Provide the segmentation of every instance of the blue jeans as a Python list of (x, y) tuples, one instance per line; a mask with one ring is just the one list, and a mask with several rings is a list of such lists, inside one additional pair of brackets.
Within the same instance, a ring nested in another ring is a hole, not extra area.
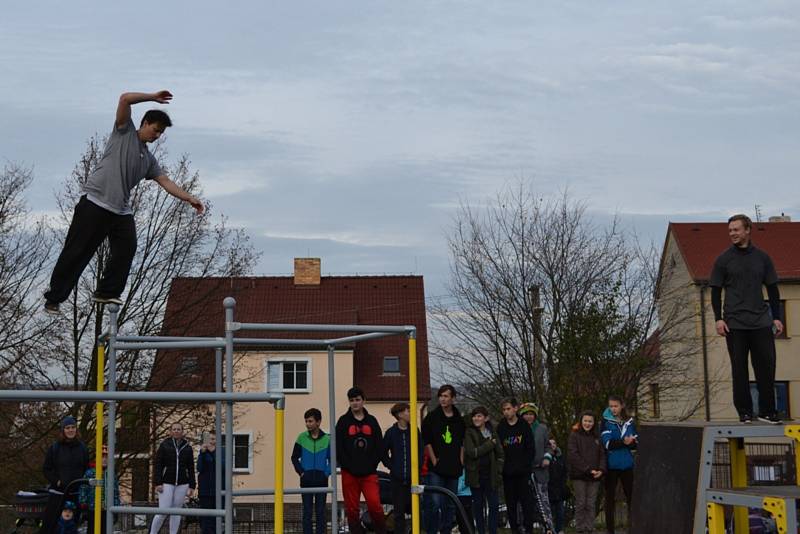
[(302, 513), (303, 534), (313, 534), (314, 530), (312, 527), (312, 512), (316, 519), (316, 534), (325, 534), (327, 526), (326, 513), (326, 503), (327, 493), (316, 493), (314, 494), (302, 494), (302, 500), (303, 504)]
[(565, 517), (565, 501), (561, 500), (562, 501), (550, 501), (550, 505), (551, 511), (553, 517), (554, 527), (557, 533), (564, 529)]
[[(487, 530), (489, 534), (497, 534), (498, 510), (499, 503), (497, 490), (491, 487), (491, 483), (483, 480), (481, 486), (477, 487), (470, 487), (472, 498), (473, 514), (478, 534), (486, 534)], [(485, 502), (488, 511), (483, 507)], [(486, 520), (483, 518), (486, 512)]]
[[(450, 498), (440, 493), (431, 493), (430, 504), (426, 524), (427, 528), (426, 533), (431, 534), (438, 532), (442, 534), (449, 534), (454, 523), (455, 515), (455, 505)], [(431, 471), (428, 475), (428, 484), (445, 488), (455, 494), (458, 489), (458, 477), (445, 477)]]

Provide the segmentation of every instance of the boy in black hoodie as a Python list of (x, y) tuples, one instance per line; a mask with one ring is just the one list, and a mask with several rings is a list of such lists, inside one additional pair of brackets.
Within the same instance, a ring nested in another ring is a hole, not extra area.
[[(497, 425), (497, 434), (504, 450), (504, 460), (502, 477), (509, 524), (513, 533), (531, 532), (533, 527), (532, 511), (534, 506), (533, 497), (529, 483), (531, 474), (534, 451), (533, 436), (530, 425), (517, 416), (518, 403), (513, 399), (503, 399), (501, 406), (504, 419)], [(523, 519), (523, 530), (519, 528), (517, 514), (517, 505), (522, 505)]]
[[(410, 405), (404, 402), (393, 405), (390, 411), (397, 421), (386, 432), (384, 436), (384, 454), (383, 463), (390, 470), (391, 488), (393, 501), (394, 533), (406, 533), (405, 513), (410, 509), (411, 457)], [(417, 436), (419, 453), (422, 453), (423, 447), (420, 433), (418, 431)]]
[(359, 513), (359, 499), (363, 492), (376, 534), (385, 534), (385, 523), (382, 506), (380, 500), (377, 466), (383, 457), (383, 446), (382, 431), (376, 418), (368, 413), (364, 407), (365, 395), (359, 387), (352, 387), (347, 393), (350, 409), (338, 419), (336, 427), (337, 462), (341, 469), (343, 496), (349, 528), (352, 534), (363, 534)]
[[(434, 486), (445, 487), (454, 493), (458, 492), (458, 480), (463, 471), (463, 444), (466, 428), (462, 416), (454, 404), (457, 390), (451, 385), (442, 385), (438, 391), (439, 406), (425, 417), (422, 424), (422, 433), (429, 460), (429, 483)], [(441, 494), (434, 494), (431, 499), (431, 505), (426, 523), (428, 534), (434, 534), (439, 531), (443, 534), (449, 534), (450, 528), (454, 521), (455, 510), (452, 501)]]

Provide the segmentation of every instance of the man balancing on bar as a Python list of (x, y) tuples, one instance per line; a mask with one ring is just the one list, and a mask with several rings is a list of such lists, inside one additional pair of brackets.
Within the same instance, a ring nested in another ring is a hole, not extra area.
[[(770, 257), (751, 243), (751, 220), (745, 215), (733, 215), (728, 222), (728, 232), (733, 245), (717, 258), (710, 279), (712, 305), (718, 334), (725, 337), (731, 363), (734, 404), (741, 422), (749, 424), (754, 416), (749, 381), (748, 357), (749, 353), (757, 385), (759, 410), (757, 419), (772, 424), (782, 423), (776, 411), (774, 384), (776, 368), (776, 353), (774, 336), (782, 333), (784, 328), (780, 318), (780, 302), (777, 273)], [(764, 300), (762, 286), (766, 286), (769, 305)], [(723, 288), (725, 292), (723, 315), (721, 296)]]
[(143, 102), (169, 103), (173, 98), (169, 91), (163, 90), (155, 93), (125, 93), (120, 96), (114, 127), (108, 140), (101, 159), (83, 187), (83, 193), (75, 209), (62, 251), (53, 270), (44, 308), (47, 313), (59, 314), (59, 307), (76, 285), (83, 271), (104, 239), (109, 239), (110, 255), (93, 298), (94, 302), (122, 304), (120, 297), (124, 289), (137, 248), (135, 222), (129, 202), (131, 190), (143, 179), (154, 180), (169, 194), (190, 204), (199, 213), (204, 212), (204, 205), (199, 199), (187, 192), (166, 176), (155, 158), (147, 148), (147, 143), (155, 142), (172, 123), (165, 111), (154, 109), (146, 112), (137, 131), (131, 118), (131, 105)]

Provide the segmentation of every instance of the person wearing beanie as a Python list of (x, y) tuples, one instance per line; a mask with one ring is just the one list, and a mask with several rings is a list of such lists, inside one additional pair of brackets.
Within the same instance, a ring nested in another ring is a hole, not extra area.
[(377, 419), (366, 411), (364, 406), (365, 396), (363, 390), (357, 387), (348, 389), (347, 394), (350, 408), (338, 420), (336, 425), (337, 463), (341, 468), (342, 486), (345, 508), (349, 529), (352, 534), (362, 534), (364, 530), (361, 524), (359, 498), (363, 494), (376, 534), (382, 534), (386, 532), (383, 508), (380, 500), (379, 483), (376, 469), (383, 456), (383, 434)]
[[(51, 489), (61, 492), (66, 492), (63, 498), (74, 502), (78, 501), (78, 487), (74, 484), (70, 486), (72, 482), (82, 478), (89, 464), (89, 454), (87, 446), (80, 438), (76, 419), (69, 414), (61, 420), (59, 437), (47, 450), (43, 466), (43, 471)], [(56, 528), (61, 512), (60, 505), (61, 495), (51, 494), (51, 498), (60, 501), (48, 504), (47, 511), (44, 518), (42, 532), (51, 532)], [(80, 519), (80, 510), (74, 510), (76, 525)]]
[(76, 513), (76, 507), (74, 502), (68, 500), (64, 503), (58, 523), (56, 531), (56, 534), (78, 534), (77, 522), (75, 517)]
[(540, 512), (545, 520), (552, 518), (549, 501), (548, 487), (549, 479), (549, 467), (553, 457), (553, 452), (549, 440), (549, 428), (540, 420), (538, 407), (533, 403), (528, 402), (521, 404), (517, 413), (530, 427), (532, 432), (534, 445), (532, 481), (536, 486), (535, 490), (540, 502)]

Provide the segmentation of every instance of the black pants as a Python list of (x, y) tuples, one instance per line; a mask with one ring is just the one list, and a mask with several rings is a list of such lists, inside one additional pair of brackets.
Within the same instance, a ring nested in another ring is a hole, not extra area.
[[(315, 493), (313, 494), (302, 494), (302, 525), (304, 534), (324, 534), (327, 528), (326, 505), (327, 493)], [(314, 517), (316, 521), (316, 530), (313, 529), (313, 521)]]
[[(533, 511), (534, 505), (532, 491), (529, 484), (530, 474), (521, 474), (519, 475), (503, 475), (503, 485), (508, 518), (510, 526), (512, 532), (517, 533), (524, 531), (530, 532), (533, 527)], [(517, 518), (517, 508), (520, 504), (522, 508), (523, 520), (522, 531)]]
[(750, 356), (758, 390), (759, 415), (767, 415), (776, 414), (774, 385), (776, 368), (776, 356), (774, 338), (771, 326), (753, 330), (731, 329), (726, 336), (726, 342), (731, 362), (733, 389), (734, 405), (738, 413), (752, 415), (753, 409), (750, 391), (748, 361), (748, 352)]
[(621, 481), (627, 506), (628, 520), (628, 526), (630, 526), (631, 501), (633, 486), (634, 474), (632, 469), (624, 470), (617, 470), (609, 469), (605, 477), (605, 512), (607, 533), (612, 534), (615, 532), (615, 500), (618, 481)]
[(405, 517), (406, 513), (410, 511), (410, 483), (406, 483), (392, 477), (391, 482), (392, 504), (393, 508), (392, 513), (394, 520), (394, 534), (406, 534), (406, 521)]
[(98, 292), (106, 296), (118, 297), (124, 290), (137, 247), (135, 223), (132, 215), (118, 215), (98, 206), (82, 196), (75, 209), (62, 252), (59, 256), (51, 277), (49, 290), (44, 294), (47, 301), (57, 303), (65, 301), (77, 283), (82, 273), (103, 241), (108, 237), (110, 249), (110, 254), (98, 286)]
[(465, 524), (464, 519), (460, 513), (456, 509), (456, 520), (458, 527), (459, 533), (466, 534), (470, 531), (474, 532), (475, 524), (472, 512), (472, 497), (469, 495), (459, 495), (458, 497), (466, 514), (466, 520), (470, 527), (470, 530), (467, 530), (467, 524)]
[[(87, 534), (94, 534), (94, 510), (86, 510), (87, 524)], [(106, 528), (107, 524), (106, 517), (106, 511), (102, 509), (101, 516), (101, 533), (104, 534), (106, 533)]]
[[(199, 520), (202, 534), (216, 534), (216, 517), (200, 517)], [(199, 501), (199, 507), (206, 509), (215, 509), (215, 495), (201, 495), (198, 497)]]

